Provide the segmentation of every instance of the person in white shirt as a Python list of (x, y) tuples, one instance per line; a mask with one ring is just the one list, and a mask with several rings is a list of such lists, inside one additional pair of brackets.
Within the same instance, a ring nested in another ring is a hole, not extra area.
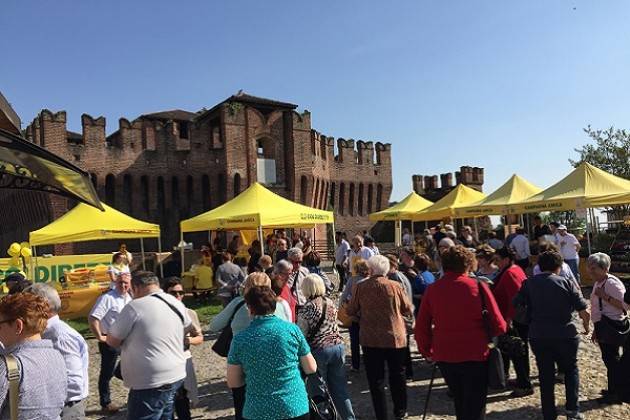
[(121, 349), (121, 369), (124, 385), (130, 389), (128, 397), (128, 419), (170, 419), (173, 414), (175, 393), (182, 385), (186, 375), (185, 335), (196, 331), (184, 305), (174, 297), (164, 292), (160, 287), (158, 278), (153, 272), (141, 271), (133, 274), (131, 282), (134, 299), (124, 307), (110, 331), (106, 341), (109, 346)]
[[(351, 248), (348, 252), (348, 258), (346, 259), (346, 263), (347, 267), (354, 267), (354, 263), (357, 258), (361, 258), (367, 261), (371, 257), (375, 255), (371, 249), (364, 246), (363, 237), (356, 235), (352, 240)], [(352, 273), (353, 276), (357, 273)]]
[(567, 232), (567, 227), (564, 225), (559, 225), (557, 231), (557, 244), (560, 250), (560, 252), (564, 260), (570, 268), (578, 282), (580, 282), (579, 263), (579, 253), (581, 246), (576, 237), (572, 234)]
[(335, 267), (337, 270), (339, 277), (339, 290), (343, 290), (346, 280), (346, 260), (348, 256), (348, 252), (350, 249), (350, 245), (346, 239), (345, 233), (341, 232), (336, 232), (336, 237), (337, 247), (335, 251)]
[(520, 227), (516, 229), (516, 236), (511, 240), (510, 247), (515, 251), (515, 263), (523, 269), (525, 272), (529, 266), (530, 248), (529, 240), (525, 234), (525, 230)]
[(101, 357), (100, 371), (98, 384), (100, 403), (104, 414), (113, 414), (120, 409), (112, 403), (111, 399), (109, 382), (114, 375), (116, 364), (118, 357), (118, 351), (107, 344), (106, 339), (112, 326), (123, 309), (132, 299), (129, 293), (131, 284), (129, 273), (118, 276), (113, 289), (99, 297), (89, 315), (88, 320), (90, 327), (98, 342), (98, 346)]
[(403, 230), (402, 241), (402, 246), (404, 247), (413, 245), (413, 239), (410, 233), (408, 228), (404, 228)]
[(42, 334), (42, 338), (51, 340), (54, 348), (63, 356), (67, 371), (67, 396), (61, 416), (61, 420), (84, 419), (89, 386), (88, 374), (89, 364), (89, 353), (88, 346), (84, 338), (75, 330), (59, 318), (59, 313), (61, 309), (61, 300), (57, 291), (49, 285), (44, 283), (36, 283), (25, 290), (25, 292), (37, 295), (45, 299), (49, 303), (50, 311), (46, 329)]
[[(566, 279), (571, 282), (575, 285), (578, 292), (582, 295), (582, 291), (579, 283), (575, 277), (571, 269), (566, 262), (563, 261), (560, 271), (558, 275)], [(554, 242), (549, 242), (541, 241), (539, 244), (539, 255), (545, 252), (560, 252), (558, 247)], [(542, 271), (537, 263), (533, 268), (532, 276), (535, 276), (542, 273)]]
[(375, 240), (371, 237), (367, 237), (364, 239), (365, 245), (366, 247), (372, 251), (374, 255), (380, 255), (380, 252), (378, 248), (375, 243)]

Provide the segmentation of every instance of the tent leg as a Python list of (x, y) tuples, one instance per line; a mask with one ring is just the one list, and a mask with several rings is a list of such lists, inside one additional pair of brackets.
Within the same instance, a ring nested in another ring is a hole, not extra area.
[[(30, 277), (33, 282), (35, 282), (36, 281), (35, 276), (35, 269), (37, 266), (37, 260), (36, 247), (32, 245), (32, 254), (30, 262)], [(35, 259), (35, 265), (33, 261), (33, 260)]]
[(478, 226), (477, 217), (473, 217), (473, 221), (475, 234), (476, 239), (479, 240), (479, 231)]
[(395, 223), (395, 244), (396, 248), (401, 246), (401, 242), (402, 232), (401, 234), (402, 228), (402, 224), (401, 220), (396, 220)]
[(160, 275), (162, 278), (164, 277), (162, 260), (161, 259), (162, 248), (161, 243), (161, 238), (162, 237), (158, 236), (158, 252), (160, 255), (160, 257), (158, 257), (159, 261)]
[(144, 271), (146, 271), (145, 252), (143, 240), (143, 238), (140, 238), (140, 243), (142, 259), (142, 266)]
[[(184, 248), (182, 245), (180, 248), (181, 270), (181, 274), (179, 275), (183, 276), (183, 272), (185, 271), (184, 262)], [(180, 244), (184, 243), (183, 242), (183, 232), (180, 232)]]
[(332, 225), (332, 241), (333, 247), (332, 254), (333, 264), (333, 268), (335, 265), (335, 254), (337, 245), (336, 242), (336, 235), (335, 224), (333, 220)]
[(588, 254), (590, 257), (591, 253), (591, 244), (589, 228), (589, 212), (587, 212), (586, 219), (586, 231), (585, 229), (587, 240), (587, 246)]
[(411, 220), (411, 232), (412, 238), (415, 238), (414, 221), (412, 220)]
[(260, 243), (260, 248), (261, 256), (265, 255), (264, 252), (263, 232), (263, 230), (262, 225), (257, 228), (258, 239)]

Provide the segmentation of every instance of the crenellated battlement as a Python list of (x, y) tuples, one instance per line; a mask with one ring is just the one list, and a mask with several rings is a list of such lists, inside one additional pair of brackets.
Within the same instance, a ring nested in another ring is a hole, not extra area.
[[(331, 137), (323, 135), (315, 130), (311, 130), (311, 146), (312, 154), (325, 160), (332, 156), (334, 162), (347, 165), (353, 164), (364, 165), (381, 165), (391, 163), (391, 145), (377, 142), (349, 139)], [(335, 155), (335, 143), (337, 152)]]
[(482, 192), (484, 180), (484, 169), (479, 167), (461, 166), (459, 171), (452, 173), (444, 173), (439, 175), (412, 175), (412, 182), (413, 190), (418, 194), (424, 196), (430, 200), (435, 201), (445, 195), (457, 185), (461, 183)]

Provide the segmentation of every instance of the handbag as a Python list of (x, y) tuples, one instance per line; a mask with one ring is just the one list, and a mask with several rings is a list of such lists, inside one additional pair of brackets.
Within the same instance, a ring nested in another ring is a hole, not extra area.
[(7, 370), (7, 376), (9, 383), (9, 392), (8, 392), (10, 411), (10, 420), (18, 420), (19, 410), (18, 406), (19, 400), (19, 384), (21, 378), (17, 359), (11, 354), (3, 355)]
[(488, 387), (491, 389), (504, 389), (506, 386), (506, 377), (504, 369), (503, 358), (499, 349), (494, 343), (484, 292), (479, 280), (477, 280), (478, 292), (481, 300), (483, 325), (487, 335), (489, 352), (488, 359)]
[(348, 303), (347, 302), (342, 304), (337, 313), (337, 318), (339, 322), (342, 327), (348, 328), (352, 325), (353, 321), (353, 320), (347, 313), (347, 307)]
[(309, 403), (309, 412), (311, 420), (335, 420), (339, 419), (339, 416), (327, 386), (326, 383), (318, 372), (306, 376), (306, 386)]
[[(605, 315), (601, 314), (601, 320), (594, 324), (597, 341), (603, 343), (616, 346), (623, 346), (628, 338), (630, 331), (630, 320), (628, 319), (626, 311), (623, 311), (624, 317), (620, 320), (615, 320), (611, 319)], [(602, 311), (603, 305), (602, 299), (598, 297), (600, 314)], [(604, 291), (605, 281), (601, 287)]]
[(219, 336), (213, 345), (212, 350), (220, 356), (227, 357), (231, 344), (233, 337), (233, 332), (231, 326), (231, 324), (236, 314), (239, 310), (245, 303), (244, 299), (243, 301), (237, 304), (234, 311), (230, 317), (226, 327), (224, 327)]

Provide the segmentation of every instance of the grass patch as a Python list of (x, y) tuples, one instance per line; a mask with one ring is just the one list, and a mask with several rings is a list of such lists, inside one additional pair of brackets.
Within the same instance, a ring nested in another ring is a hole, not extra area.
[[(196, 299), (192, 297), (186, 297), (184, 301), (185, 307), (195, 310), (199, 317), (200, 322), (203, 329), (209, 323), (211, 319), (223, 309), (222, 305), (218, 299), (212, 299), (209, 301), (205, 299)], [(86, 317), (70, 320), (65, 320), (69, 325), (80, 333), (85, 339), (95, 338), (91, 331)]]

